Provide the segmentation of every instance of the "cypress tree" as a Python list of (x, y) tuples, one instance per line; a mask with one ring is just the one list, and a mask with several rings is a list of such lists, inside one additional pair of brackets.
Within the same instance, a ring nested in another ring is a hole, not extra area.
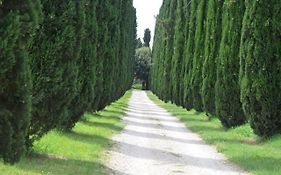
[[(151, 68), (150, 69), (151, 71), (149, 76), (150, 76), (151, 91), (159, 96), (158, 92), (160, 92), (157, 90), (158, 88), (157, 80), (159, 80), (157, 74), (158, 76), (160, 72), (159, 69), (159, 60), (158, 58), (159, 52), (158, 52), (160, 44), (159, 39), (160, 32), (159, 29), (160, 22), (159, 21), (159, 14), (156, 19), (155, 34), (153, 40), (154, 43), (153, 48), (151, 64)], [(161, 8), (162, 9), (163, 5)]]
[(99, 104), (104, 92), (103, 91), (104, 80), (103, 73), (104, 50), (107, 37), (108, 33), (107, 26), (107, 21), (102, 19), (105, 18), (103, 10), (106, 10), (103, 8), (108, 8), (108, 1), (106, 0), (107, 1), (98, 0), (97, 5), (96, 11), (97, 17), (98, 31), (98, 35), (97, 42), (99, 43), (97, 47), (96, 64), (96, 71), (95, 69), (96, 75), (96, 81), (94, 89), (95, 98), (94, 99), (93, 104), (92, 106), (94, 110), (98, 110), (103, 108), (99, 106)]
[(32, 120), (29, 135), (29, 145), (35, 140), (41, 137), (49, 131), (57, 127), (62, 122), (69, 118), (69, 110), (72, 101), (78, 92), (78, 76), (79, 68), (78, 63), (81, 49), (80, 46), (80, 41), (81, 37), (76, 32), (80, 29), (79, 15), (77, 9), (77, 1), (72, 0), (70, 1), (66, 0), (62, 1), (42, 0), (44, 16), (44, 20), (36, 36), (36, 43), (33, 47), (32, 52), (32, 71), (34, 83), (33, 94), (33, 107)]
[(164, 100), (166, 101), (170, 101), (172, 98), (172, 81), (171, 77), (172, 67), (172, 60), (174, 45), (175, 23), (176, 25), (174, 18), (175, 20), (176, 16), (177, 3), (175, 3), (171, 1), (167, 10), (167, 17), (165, 20), (165, 31), (166, 41), (165, 50), (164, 55), (165, 53), (164, 60), (164, 82), (165, 86), (164, 87), (165, 89), (163, 94), (164, 96)]
[[(98, 1), (97, 16), (97, 20), (99, 28), (97, 55), (97, 65), (96, 69), (97, 75), (97, 79), (95, 89), (95, 96), (94, 105), (96, 110), (100, 110), (123, 95), (125, 91), (129, 89), (131, 86), (133, 78), (132, 74), (133, 72), (133, 60), (135, 52), (136, 28), (136, 13), (132, 1), (104, 1)], [(120, 76), (115, 78), (115, 74)], [(119, 13), (121, 16), (117, 17)], [(117, 74), (118, 70), (121, 70)], [(120, 9), (120, 13), (118, 11)]]
[(222, 21), (222, 8), (224, 0), (209, 0), (208, 3), (207, 8), (208, 6), (207, 13), (206, 25), (205, 48), (205, 54), (204, 56), (205, 58), (202, 70), (202, 75), (203, 81), (202, 86), (202, 90), (203, 110), (208, 113), (206, 114), (214, 115), (216, 114), (215, 99), (215, 85), (217, 76), (216, 71), (216, 61), (218, 56), (221, 37), (221, 33), (222, 27), (221, 23)]
[(151, 82), (152, 90), (153, 92), (158, 95), (159, 98), (163, 100), (164, 98), (164, 90), (165, 86), (163, 86), (164, 79), (165, 75), (164, 68), (164, 55), (165, 51), (166, 39), (165, 33), (166, 25), (165, 18), (167, 15), (167, 9), (171, 1), (169, 0), (164, 0), (162, 5), (160, 9), (159, 16), (158, 14), (156, 24), (155, 31), (154, 40), (152, 56), (152, 65), (151, 72), (152, 70), (151, 76), (152, 84)]
[(1, 62), (0, 67), (0, 136), (0, 158), (1, 156), (6, 163), (16, 163), (25, 152), (25, 140), (30, 123), (31, 101), (31, 79), (29, 63), (30, 57), (28, 51), (32, 43), (34, 34), (40, 20), (40, 5), (39, 1), (24, 0), (19, 2), (14, 0), (2, 0), (0, 6), (0, 58)]
[(111, 64), (114, 60), (112, 57), (111, 53), (113, 53), (114, 48), (110, 46), (112, 45), (111, 41), (112, 35), (110, 23), (111, 22), (112, 22), (114, 26), (114, 20), (112, 15), (111, 14), (112, 7), (110, 1), (108, 0), (101, 0), (99, 5), (102, 7), (101, 11), (98, 11), (98, 22), (101, 24), (99, 28), (99, 34), (101, 38), (100, 38), (98, 50), (98, 56), (100, 60), (99, 62), (102, 62), (101, 69), (100, 68), (101, 76), (101, 81), (99, 85), (98, 85), (100, 89), (100, 94), (97, 107), (97, 110), (101, 110), (105, 108), (107, 106), (107, 102), (112, 99), (110, 99), (111, 89), (115, 88), (109, 83), (113, 83), (111, 81), (111, 76), (105, 76), (108, 75), (112, 75), (112, 70), (114, 70)]
[(49, 131), (56, 128), (70, 130), (85, 112), (92, 112), (103, 108), (123, 95), (131, 85), (133, 78), (133, 58), (135, 54), (136, 26), (136, 14), (132, 0), (126, 1), (121, 0), (111, 1), (93, 0), (65, 1), (42, 0), (42, 4), (37, 0), (24, 0), (20, 2), (12, 0), (0, 0), (0, 49), (1, 53), (0, 76), (0, 101), (1, 105), (0, 112), (0, 156), (5, 162), (14, 163), (23, 155), (27, 146), (32, 146), (33, 141), (40, 138)]
[(206, 13), (207, 1), (205, 0), (198, 0), (198, 5), (196, 21), (195, 43), (195, 44), (193, 60), (192, 73), (190, 82), (191, 92), (193, 99), (193, 105), (194, 109), (198, 111), (202, 111), (203, 110), (201, 93), (201, 89), (203, 80), (202, 77), (202, 68), (204, 60), (204, 49), (201, 48), (204, 48), (205, 34), (205, 25), (204, 27), (206, 17)]
[(281, 62), (281, 39), (280, 35), (281, 27), (280, 21), (281, 19), (281, 15), (280, 11), (281, 1), (276, 0), (270, 1), (263, 0), (257, 1), (253, 1), (247, 0), (246, 3), (247, 9), (245, 13), (243, 24), (243, 31), (241, 43), (241, 67), (240, 71), (241, 93), (241, 99), (243, 106), (245, 112), (255, 133), (264, 137), (271, 136), (281, 132), (281, 78), (280, 74)]
[(180, 93), (179, 91), (180, 102), (180, 106), (185, 106), (185, 88), (186, 90), (185, 83), (185, 79), (186, 71), (188, 68), (188, 64), (190, 60), (186, 59), (186, 47), (188, 42), (189, 34), (190, 15), (191, 4), (191, 0), (184, 0), (183, 5), (183, 22), (184, 20), (183, 29), (184, 39), (183, 43), (182, 57), (182, 61), (180, 65), (181, 72), (180, 75), (179, 85)]
[(95, 83), (94, 69), (95, 57), (96, 49), (95, 51), (96, 41), (96, 36), (95, 9), (95, 1), (85, 0), (75, 1), (76, 18), (75, 16), (75, 32), (76, 42), (75, 44), (77, 61), (76, 63), (78, 70), (76, 89), (77, 91), (75, 98), (71, 102), (68, 108), (68, 112), (67, 117), (62, 118), (57, 127), (58, 128), (65, 131), (70, 131), (75, 125), (79, 120), (85, 111), (89, 111), (90, 106), (94, 98), (94, 91), (93, 87)]
[(148, 28), (146, 29), (145, 30), (143, 39), (144, 41), (144, 47), (150, 47), (151, 36), (151, 32), (149, 28)]
[(185, 65), (184, 84), (185, 89), (184, 92), (184, 107), (189, 110), (193, 108), (193, 98), (191, 92), (191, 85), (190, 87), (192, 71), (193, 62), (194, 46), (195, 42), (196, 22), (196, 18), (198, 2), (197, 0), (191, 0), (189, 6), (190, 4), (190, 19), (188, 25), (186, 25), (187, 30), (189, 31), (188, 34), (188, 38), (186, 42), (186, 46), (184, 54), (185, 61)]
[(217, 67), (216, 95), (216, 113), (224, 127), (234, 127), (245, 123), (245, 117), (240, 100), (240, 89), (238, 81), (239, 81), (239, 51), (241, 35), (242, 22), (244, 11), (245, 11), (244, 0), (225, 0), (223, 8), (222, 34), (222, 38), (220, 47), (219, 56)]
[(185, 39), (184, 32), (185, 23), (184, 22), (184, 1), (182, 0), (178, 0), (177, 3), (176, 19), (175, 32), (175, 37), (174, 49), (174, 53), (172, 59), (172, 65), (171, 78), (172, 84), (171, 82), (172, 94), (172, 101), (179, 105), (182, 103), (181, 98), (181, 88), (180, 88), (182, 81), (182, 67), (184, 46)]

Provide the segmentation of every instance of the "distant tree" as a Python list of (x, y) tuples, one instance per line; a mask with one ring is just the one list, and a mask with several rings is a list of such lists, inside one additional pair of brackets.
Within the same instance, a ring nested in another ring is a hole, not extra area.
[(143, 44), (140, 38), (139, 37), (136, 41), (136, 49), (143, 47)]
[(145, 29), (144, 38), (143, 37), (144, 42), (144, 46), (146, 47), (150, 47), (151, 36), (151, 32), (150, 29), (146, 28), (148, 29)]
[(149, 47), (144, 47), (136, 50), (135, 63), (135, 77), (143, 82), (143, 89), (147, 90), (148, 88), (149, 90), (149, 75), (151, 63), (151, 59), (152, 55), (151, 50)]

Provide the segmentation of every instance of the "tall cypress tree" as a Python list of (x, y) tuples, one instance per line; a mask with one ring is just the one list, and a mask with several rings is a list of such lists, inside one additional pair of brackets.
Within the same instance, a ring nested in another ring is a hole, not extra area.
[(164, 63), (164, 82), (165, 86), (163, 86), (164, 90), (163, 96), (165, 101), (168, 101), (172, 99), (172, 90), (171, 86), (172, 82), (171, 78), (172, 64), (173, 49), (174, 43), (175, 25), (176, 11), (177, 7), (177, 3), (170, 1), (170, 3), (166, 10), (167, 10), (167, 16), (164, 20), (165, 24), (165, 33), (166, 39), (164, 48), (166, 49), (161, 51), (163, 52)]
[(39, 1), (24, 0), (19, 2), (15, 0), (2, 0), (0, 6), (0, 53), (1, 51), (0, 57), (1, 61), (0, 68), (0, 136), (0, 155), (4, 160), (5, 162), (12, 163), (17, 162), (24, 153), (25, 151), (25, 140), (29, 126), (30, 121), (31, 103), (31, 79), (29, 63), (30, 59), (28, 52), (33, 39), (34, 34), (40, 20), (40, 14), (41, 10)]
[(149, 28), (145, 29), (143, 40), (144, 42), (144, 46), (146, 47), (150, 47), (151, 36), (151, 32)]
[(280, 33), (281, 29), (281, 15), (280, 11), (281, 1), (276, 0), (270, 1), (263, 0), (257, 1), (246, 0), (247, 9), (244, 17), (243, 26), (243, 30), (241, 46), (241, 67), (240, 71), (241, 89), (241, 99), (243, 106), (245, 112), (255, 133), (261, 136), (271, 136), (281, 132), (281, 75), (280, 71), (281, 65), (281, 37)]
[(245, 9), (244, 0), (238, 0), (234, 1), (230, 0), (225, 0), (223, 8), (223, 20), (222, 24), (223, 28), (222, 33), (222, 38), (220, 47), (219, 56), (217, 67), (216, 95), (216, 112), (222, 124), (227, 128), (237, 126), (242, 124), (246, 121), (244, 113), (242, 109), (242, 105), (240, 101), (240, 89), (238, 81), (239, 81), (239, 51), (241, 35), (242, 21)]
[(192, 68), (193, 64), (194, 46), (195, 41), (196, 23), (196, 16), (197, 12), (198, 2), (197, 0), (191, 0), (190, 4), (190, 16), (189, 25), (186, 26), (188, 31), (188, 38), (186, 42), (186, 46), (184, 54), (185, 61), (185, 65), (184, 84), (185, 89), (184, 92), (184, 107), (187, 109), (192, 109), (193, 107), (193, 97), (191, 93), (191, 88), (190, 84), (191, 82)]
[(165, 33), (166, 27), (166, 21), (165, 19), (167, 15), (168, 17), (167, 10), (171, 2), (170, 0), (164, 0), (162, 5), (158, 16), (157, 17), (156, 25), (155, 30), (154, 40), (152, 56), (152, 65), (153, 65), (151, 69), (152, 71), (151, 77), (152, 83), (152, 88), (153, 92), (157, 94), (160, 99), (164, 100), (164, 96), (165, 92), (164, 93), (165, 86), (163, 86), (163, 82), (165, 81), (165, 73), (164, 68), (165, 70), (164, 64), (165, 46), (167, 42), (166, 37), (166, 31)]
[(42, 0), (44, 16), (44, 20), (36, 36), (36, 43), (33, 47), (32, 52), (32, 72), (34, 81), (33, 96), (33, 107), (32, 121), (29, 133), (29, 144), (41, 137), (49, 131), (55, 128), (63, 121), (67, 120), (69, 116), (69, 108), (78, 91), (78, 76), (79, 68), (78, 63), (81, 49), (79, 45), (81, 37), (76, 33), (79, 29), (81, 27), (77, 17), (79, 17), (77, 10), (76, 1), (72, 0), (70, 1), (66, 0), (62, 1)]
[[(160, 37), (159, 39), (160, 32), (159, 27), (160, 29), (159, 14), (156, 19), (155, 34), (153, 40), (154, 44), (153, 46), (153, 50), (151, 64), (152, 65), (150, 69), (150, 77), (151, 91), (159, 96), (158, 93), (160, 91), (156, 90), (158, 89), (158, 81), (156, 80), (159, 80), (158, 76), (160, 72), (159, 69), (160, 68), (159, 63), (159, 53), (158, 51), (160, 47), (160, 41), (159, 43)], [(163, 5), (161, 8), (162, 9)], [(155, 44), (156, 43), (158, 44)]]
[(180, 105), (184, 107), (186, 103), (185, 96), (185, 88), (186, 90), (185, 83), (186, 85), (185, 79), (186, 73), (188, 69), (190, 61), (188, 58), (187, 60), (186, 49), (189, 37), (189, 30), (191, 10), (191, 0), (184, 0), (183, 5), (183, 19), (184, 23), (183, 25), (184, 39), (182, 57), (182, 61), (180, 66), (181, 72), (179, 83), (180, 92), (179, 93), (180, 101)]
[(95, 48), (96, 44), (95, 40), (97, 33), (96, 34), (95, 11), (95, 1), (85, 0), (75, 1), (75, 10), (76, 15), (74, 19), (75, 30), (76, 44), (75, 42), (76, 54), (75, 56), (77, 59), (76, 63), (78, 70), (76, 85), (77, 92), (75, 96), (69, 105), (67, 114), (68, 116), (61, 119), (60, 123), (56, 127), (65, 131), (70, 131), (75, 125), (79, 120), (85, 111), (89, 111), (89, 109), (94, 98), (94, 91), (93, 87), (95, 83), (94, 68), (95, 55), (96, 51)]
[(204, 111), (211, 115), (215, 115), (216, 113), (215, 100), (215, 84), (217, 76), (216, 71), (217, 71), (216, 66), (216, 61), (218, 56), (221, 37), (222, 24), (222, 8), (224, 0), (209, 0), (208, 3), (207, 8), (208, 6), (207, 13), (206, 26), (205, 47), (205, 51), (203, 67), (202, 72), (203, 83), (202, 84), (202, 93), (203, 107)]
[(112, 22), (114, 26), (114, 17), (112, 14), (112, 9), (111, 2), (108, 0), (103, 0), (99, 2), (102, 7), (102, 11), (99, 11), (98, 16), (99, 22), (103, 24), (102, 25), (99, 29), (99, 33), (102, 37), (99, 43), (98, 54), (99, 59), (103, 62), (102, 69), (100, 70), (102, 75), (104, 75), (100, 78), (102, 79), (100, 86), (101, 95), (99, 99), (97, 109), (101, 110), (106, 107), (107, 103), (110, 99), (111, 90), (114, 88), (111, 83), (112, 83), (111, 80), (112, 76), (105, 76), (108, 75), (112, 75), (112, 70), (114, 70), (111, 64), (113, 61), (114, 63), (114, 58), (112, 54), (114, 52), (114, 48), (110, 45), (112, 45), (111, 38), (113, 38), (113, 34), (111, 30), (111, 24)]
[(202, 99), (201, 94), (201, 89), (203, 80), (202, 77), (202, 68), (204, 60), (204, 49), (201, 48), (204, 48), (205, 38), (205, 26), (204, 26), (206, 18), (206, 13), (207, 1), (205, 0), (199, 0), (198, 3), (197, 13), (196, 22), (195, 43), (194, 53), (193, 60), (192, 73), (190, 83), (191, 88), (191, 92), (193, 99), (193, 105), (196, 111), (202, 111), (203, 109)]
[(182, 67), (181, 67), (183, 60), (183, 55), (185, 38), (184, 27), (185, 27), (184, 18), (184, 1), (182, 0), (178, 0), (177, 3), (176, 19), (175, 32), (174, 41), (175, 39), (174, 46), (174, 53), (172, 59), (172, 66), (171, 77), (172, 99), (170, 99), (178, 105), (182, 104), (181, 96), (180, 91), (181, 93), (181, 88), (180, 88), (182, 81), (182, 71)]

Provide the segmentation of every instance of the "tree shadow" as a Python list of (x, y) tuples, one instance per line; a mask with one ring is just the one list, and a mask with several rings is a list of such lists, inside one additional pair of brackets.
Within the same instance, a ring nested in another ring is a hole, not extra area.
[(114, 106), (118, 106), (120, 108), (121, 107), (122, 108), (126, 108), (129, 106), (125, 103), (124, 102), (120, 102), (116, 101), (113, 105), (112, 103), (113, 108)]
[(84, 143), (94, 144), (98, 144), (102, 146), (106, 146), (112, 141), (109, 139), (98, 135), (82, 133), (75, 132), (71, 132), (67, 134), (64, 135), (67, 137), (72, 140)]
[[(117, 109), (111, 109), (105, 112), (105, 114), (110, 114), (116, 116), (117, 119), (117, 116), (121, 115), (122, 116), (127, 112), (125, 111), (120, 111), (122, 110), (115, 108)], [(105, 116), (103, 117), (107, 117), (109, 116)], [(120, 118), (119, 116), (118, 118)]]
[(218, 128), (209, 126), (196, 125), (194, 126), (188, 126), (187, 128), (193, 131), (198, 131), (211, 132), (209, 131), (214, 132), (223, 132), (227, 131), (226, 129), (222, 127)]
[[(108, 128), (114, 131), (121, 131), (123, 128), (120, 126), (115, 125), (113, 124), (101, 122), (93, 122), (88, 120), (82, 119), (81, 122), (82, 123), (88, 126), (93, 127), (99, 127)], [(117, 119), (114, 117), (112, 117), (112, 119)], [(108, 118), (107, 116), (106, 118)]]
[(52, 155), (40, 154), (34, 153), (28, 157), (24, 158), (21, 162), (15, 165), (18, 168), (23, 170), (29, 174), (33, 173), (40, 174), (45, 174), (60, 175), (64, 174), (69, 175), (76, 175), (80, 174), (87, 175), (106, 175), (110, 173), (113, 174), (128, 175), (124, 172), (119, 172), (115, 170), (113, 170), (105, 165), (99, 162), (85, 160), (71, 159), (56, 156)]
[(231, 160), (242, 166), (245, 164), (247, 164), (247, 169), (245, 170), (252, 172), (258, 172), (262, 174), (280, 174), (281, 167), (280, 166), (281, 158), (269, 157), (266, 156), (261, 154), (262, 155), (255, 155), (254, 157), (251, 155), (235, 156), (231, 158)]
[(172, 131), (181, 132), (185, 132), (185, 130), (181, 130), (186, 128), (180, 127), (165, 125), (158, 123), (147, 123), (137, 122), (125, 119), (123, 120), (127, 123), (126, 124), (139, 127), (148, 128), (159, 129), (161, 129), (159, 128), (168, 130)]
[(229, 166), (225, 166), (226, 164), (225, 160), (221, 159), (211, 158), (201, 157), (199, 156), (197, 157), (190, 155), (172, 152), (154, 148), (149, 148), (141, 146), (129, 144), (129, 143), (120, 142), (120, 143), (116, 146), (120, 148), (115, 151), (117, 152), (124, 155), (139, 159), (152, 160), (156, 161), (160, 163), (172, 163), (181, 164), (185, 166), (190, 165), (188, 166), (193, 166), (201, 168), (211, 169), (219, 171), (230, 172), (237, 172), (236, 167)]
[(189, 144), (194, 144), (205, 145), (205, 142), (201, 140), (192, 140), (184, 139), (173, 137), (168, 136), (164, 135), (157, 134), (151, 133), (147, 133), (135, 131), (129, 129), (125, 129), (125, 132), (124, 133), (128, 135), (139, 137), (155, 139), (165, 140), (175, 142), (177, 142)]
[(132, 106), (129, 106), (128, 110), (126, 111), (130, 112), (134, 112), (141, 113), (139, 112), (143, 113), (141, 112), (145, 113), (149, 113), (153, 112), (159, 114), (159, 113), (162, 114), (167, 114), (167, 111), (165, 110), (157, 110), (153, 107), (150, 108), (146, 106), (145, 108), (140, 108)]
[(224, 129), (222, 128), (217, 128), (206, 126), (193, 126), (189, 127), (173, 126), (168, 125), (164, 124), (152, 123), (145, 123), (133, 121), (126, 119), (123, 120), (127, 123), (126, 124), (135, 126), (140, 127), (147, 128), (160, 129), (160, 128), (171, 131), (178, 132), (186, 132), (188, 130), (205, 131), (224, 131)]
[(141, 120), (156, 121), (159, 119), (159, 120), (169, 122), (179, 123), (179, 121), (174, 118), (170, 117), (164, 118), (162, 117), (164, 116), (160, 116), (163, 118), (152, 117), (142, 117), (138, 115), (130, 114), (129, 113), (129, 118)]

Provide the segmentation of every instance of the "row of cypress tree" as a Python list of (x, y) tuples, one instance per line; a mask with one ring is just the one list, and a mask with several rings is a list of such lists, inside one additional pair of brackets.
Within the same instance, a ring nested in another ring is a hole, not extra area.
[(249, 121), (256, 134), (265, 137), (274, 135), (281, 132), (281, 36), (281, 23), (281, 1), (275, 0), (271, 1), (261, 0), (257, 1), (247, 0), (179, 0), (164, 0), (157, 19), (153, 50), (151, 74), (151, 83), (152, 91), (164, 101), (170, 101), (189, 110), (194, 109), (199, 112), (205, 112), (210, 117), (217, 116), (224, 127), (229, 128), (241, 125)]
[(135, 49), (136, 27), (136, 15), (132, 0), (60, 0), (0, 0), (0, 103), (0, 156), (7, 163), (17, 162), (27, 149), (32, 147), (32, 143), (53, 129), (59, 129), (65, 131), (70, 131), (85, 112), (94, 112), (102, 109), (122, 96), (131, 85), (133, 78), (133, 64)]

